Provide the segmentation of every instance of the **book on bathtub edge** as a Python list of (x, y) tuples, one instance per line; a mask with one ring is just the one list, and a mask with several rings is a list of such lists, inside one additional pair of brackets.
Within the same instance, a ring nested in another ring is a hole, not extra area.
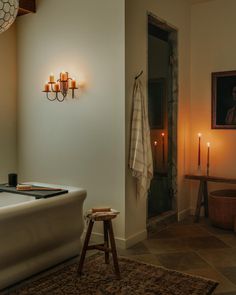
[[(0, 184), (0, 192), (2, 191), (17, 194), (21, 194), (26, 195), (33, 196), (37, 199), (54, 197), (62, 194), (68, 193), (68, 190), (64, 190), (59, 189), (58, 191), (52, 190), (54, 191), (39, 190), (35, 191), (31, 190), (29, 191), (25, 191), (17, 190), (16, 187), (8, 186), (8, 184)], [(36, 185), (35, 187), (37, 187)], [(0, 195), (1, 197), (1, 193)]]

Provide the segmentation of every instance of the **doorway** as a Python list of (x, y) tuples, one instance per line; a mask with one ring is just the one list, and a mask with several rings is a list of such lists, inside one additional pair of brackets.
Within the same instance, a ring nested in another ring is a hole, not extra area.
[(177, 31), (165, 23), (161, 22), (154, 16), (149, 14), (148, 17), (148, 110), (153, 160), (154, 175), (152, 179), (148, 196), (148, 218), (158, 217), (167, 213), (176, 211), (177, 177), (177, 100), (178, 96), (177, 89), (177, 36)]

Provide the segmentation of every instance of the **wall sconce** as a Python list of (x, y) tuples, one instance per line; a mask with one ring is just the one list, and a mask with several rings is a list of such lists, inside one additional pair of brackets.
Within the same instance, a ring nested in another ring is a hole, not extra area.
[[(55, 82), (54, 76), (52, 73), (49, 77), (49, 81), (45, 83), (44, 91), (42, 91), (46, 93), (46, 97), (51, 101), (57, 100), (60, 102), (64, 101), (64, 100), (68, 93), (69, 89), (73, 90), (72, 91), (72, 98), (74, 98), (74, 93), (75, 89), (79, 89), (76, 86), (76, 80), (69, 77), (69, 73), (67, 72), (61, 72), (60, 75), (60, 79), (59, 79)], [(69, 86), (69, 82), (70, 80), (70, 84)]]

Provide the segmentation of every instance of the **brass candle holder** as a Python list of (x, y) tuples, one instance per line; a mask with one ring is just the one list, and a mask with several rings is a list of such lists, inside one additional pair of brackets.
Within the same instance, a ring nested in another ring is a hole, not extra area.
[(60, 102), (64, 101), (68, 94), (69, 89), (73, 90), (72, 91), (72, 98), (76, 97), (75, 96), (75, 90), (79, 88), (77, 87), (76, 86), (76, 80), (69, 77), (69, 73), (67, 72), (61, 72), (60, 74), (60, 78), (55, 82), (53, 73), (50, 75), (49, 80), (45, 85), (43, 92), (47, 93), (46, 94), (47, 99), (51, 101), (55, 101), (56, 100)]

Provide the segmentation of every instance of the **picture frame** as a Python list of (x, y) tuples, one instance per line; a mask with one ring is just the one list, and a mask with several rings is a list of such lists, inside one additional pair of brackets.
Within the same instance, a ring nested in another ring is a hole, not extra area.
[(166, 79), (164, 78), (157, 78), (155, 79), (149, 79), (148, 82), (148, 105), (149, 121), (150, 129), (162, 129), (164, 128), (165, 108), (164, 108), (166, 100)]
[(212, 119), (211, 121), (212, 125), (212, 129), (236, 129), (236, 70), (231, 71), (213, 72), (211, 76), (212, 78)]

